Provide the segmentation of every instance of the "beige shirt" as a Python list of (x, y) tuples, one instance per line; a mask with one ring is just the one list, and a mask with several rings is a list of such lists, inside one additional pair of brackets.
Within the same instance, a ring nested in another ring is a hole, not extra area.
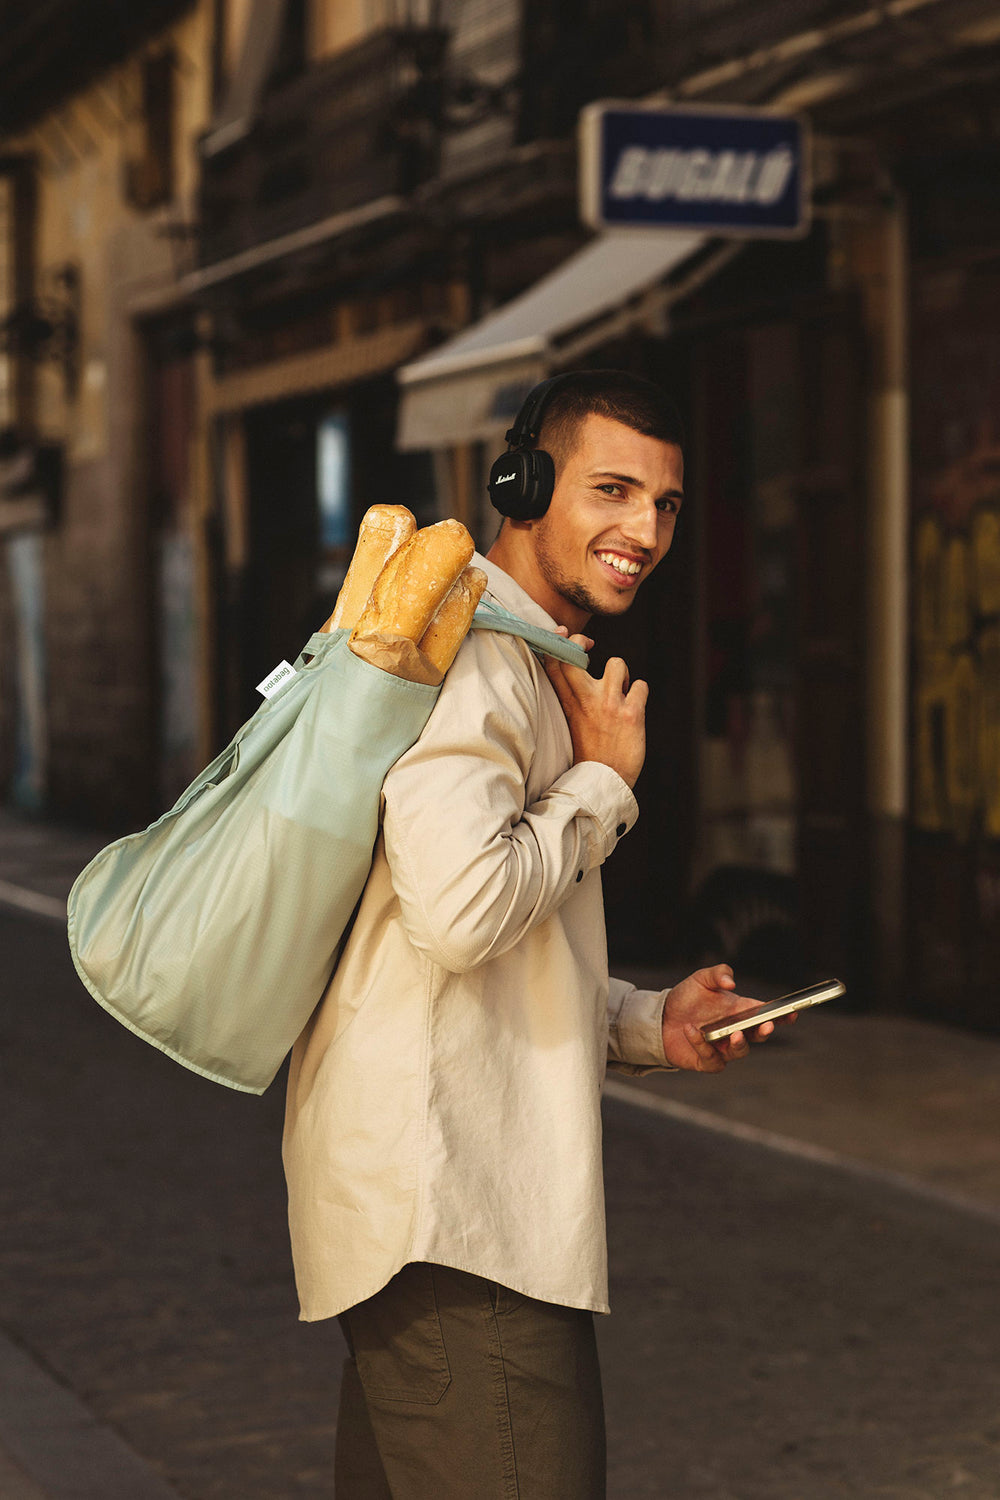
[[(661, 1028), (664, 993), (641, 991), (608, 977), (600, 866), (638, 816), (634, 796), (614, 771), (594, 761), (574, 765), (567, 722), (540, 662), (521, 639), (475, 630), (462, 646), (419, 742), (393, 766), (384, 784), (384, 824), (357, 917), (327, 992), (292, 1053), (284, 1145), (293, 1256), (303, 1319), (327, 1318), (374, 1294), (408, 1261), (429, 1261), (476, 1273), (539, 1300), (608, 1311), (599, 1096), (608, 1059), (634, 1070), (665, 1065)], [(493, 599), (532, 623), (553, 629), (553, 622), (507, 574), (480, 557)]]

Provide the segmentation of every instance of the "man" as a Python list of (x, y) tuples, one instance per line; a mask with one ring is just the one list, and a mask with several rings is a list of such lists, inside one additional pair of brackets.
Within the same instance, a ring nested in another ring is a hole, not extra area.
[[(517, 638), (477, 630), (465, 641), (422, 736), (385, 779), (383, 831), (353, 929), (325, 997), (292, 1055), (284, 1148), (297, 1279), (304, 1319), (339, 1316), (353, 1354), (344, 1367), (335, 1469), (338, 1500), (492, 1500), (588, 1500), (604, 1494), (604, 1430), (592, 1313), (608, 1311), (599, 1096), (607, 1062), (631, 1072), (673, 1067), (715, 1072), (749, 1050), (744, 1034), (714, 1047), (702, 1038), (698, 1024), (753, 1003), (736, 996), (728, 966), (699, 971), (664, 995), (608, 979), (599, 866), (638, 817), (632, 789), (643, 763), (646, 687), (613, 660), (601, 678), (536, 656)], [(682, 433), (674, 408), (657, 386), (606, 370), (565, 377), (546, 399), (538, 445), (555, 461), (552, 501), (537, 519), (506, 520), (486, 560), (489, 597), (533, 624), (579, 636), (591, 616), (621, 614), (670, 547), (683, 498)]]

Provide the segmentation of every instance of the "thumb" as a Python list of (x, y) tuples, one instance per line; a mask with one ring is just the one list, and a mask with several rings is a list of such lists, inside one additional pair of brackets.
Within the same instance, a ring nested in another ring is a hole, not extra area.
[(731, 967), (725, 964), (720, 964), (712, 967), (699, 970), (695, 976), (705, 988), (718, 990), (735, 988), (735, 981)]

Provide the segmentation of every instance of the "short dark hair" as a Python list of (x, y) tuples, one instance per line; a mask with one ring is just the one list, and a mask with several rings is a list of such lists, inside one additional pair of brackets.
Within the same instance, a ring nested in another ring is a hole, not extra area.
[(673, 400), (660, 386), (642, 377), (618, 369), (594, 369), (573, 372), (572, 377), (554, 391), (544, 411), (538, 446), (551, 454), (558, 470), (565, 461), (580, 423), (587, 415), (596, 414), (620, 422), (638, 432), (684, 448), (684, 432), (680, 414)]

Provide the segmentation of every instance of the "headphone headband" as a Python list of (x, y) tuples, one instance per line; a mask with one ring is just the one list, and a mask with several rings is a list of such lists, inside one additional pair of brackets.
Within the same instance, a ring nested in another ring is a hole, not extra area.
[(527, 395), (515, 419), (513, 426), (506, 432), (505, 438), (511, 450), (529, 446), (537, 442), (540, 433), (544, 411), (551, 397), (557, 389), (576, 377), (576, 372), (566, 372), (549, 378), (535, 386)]

